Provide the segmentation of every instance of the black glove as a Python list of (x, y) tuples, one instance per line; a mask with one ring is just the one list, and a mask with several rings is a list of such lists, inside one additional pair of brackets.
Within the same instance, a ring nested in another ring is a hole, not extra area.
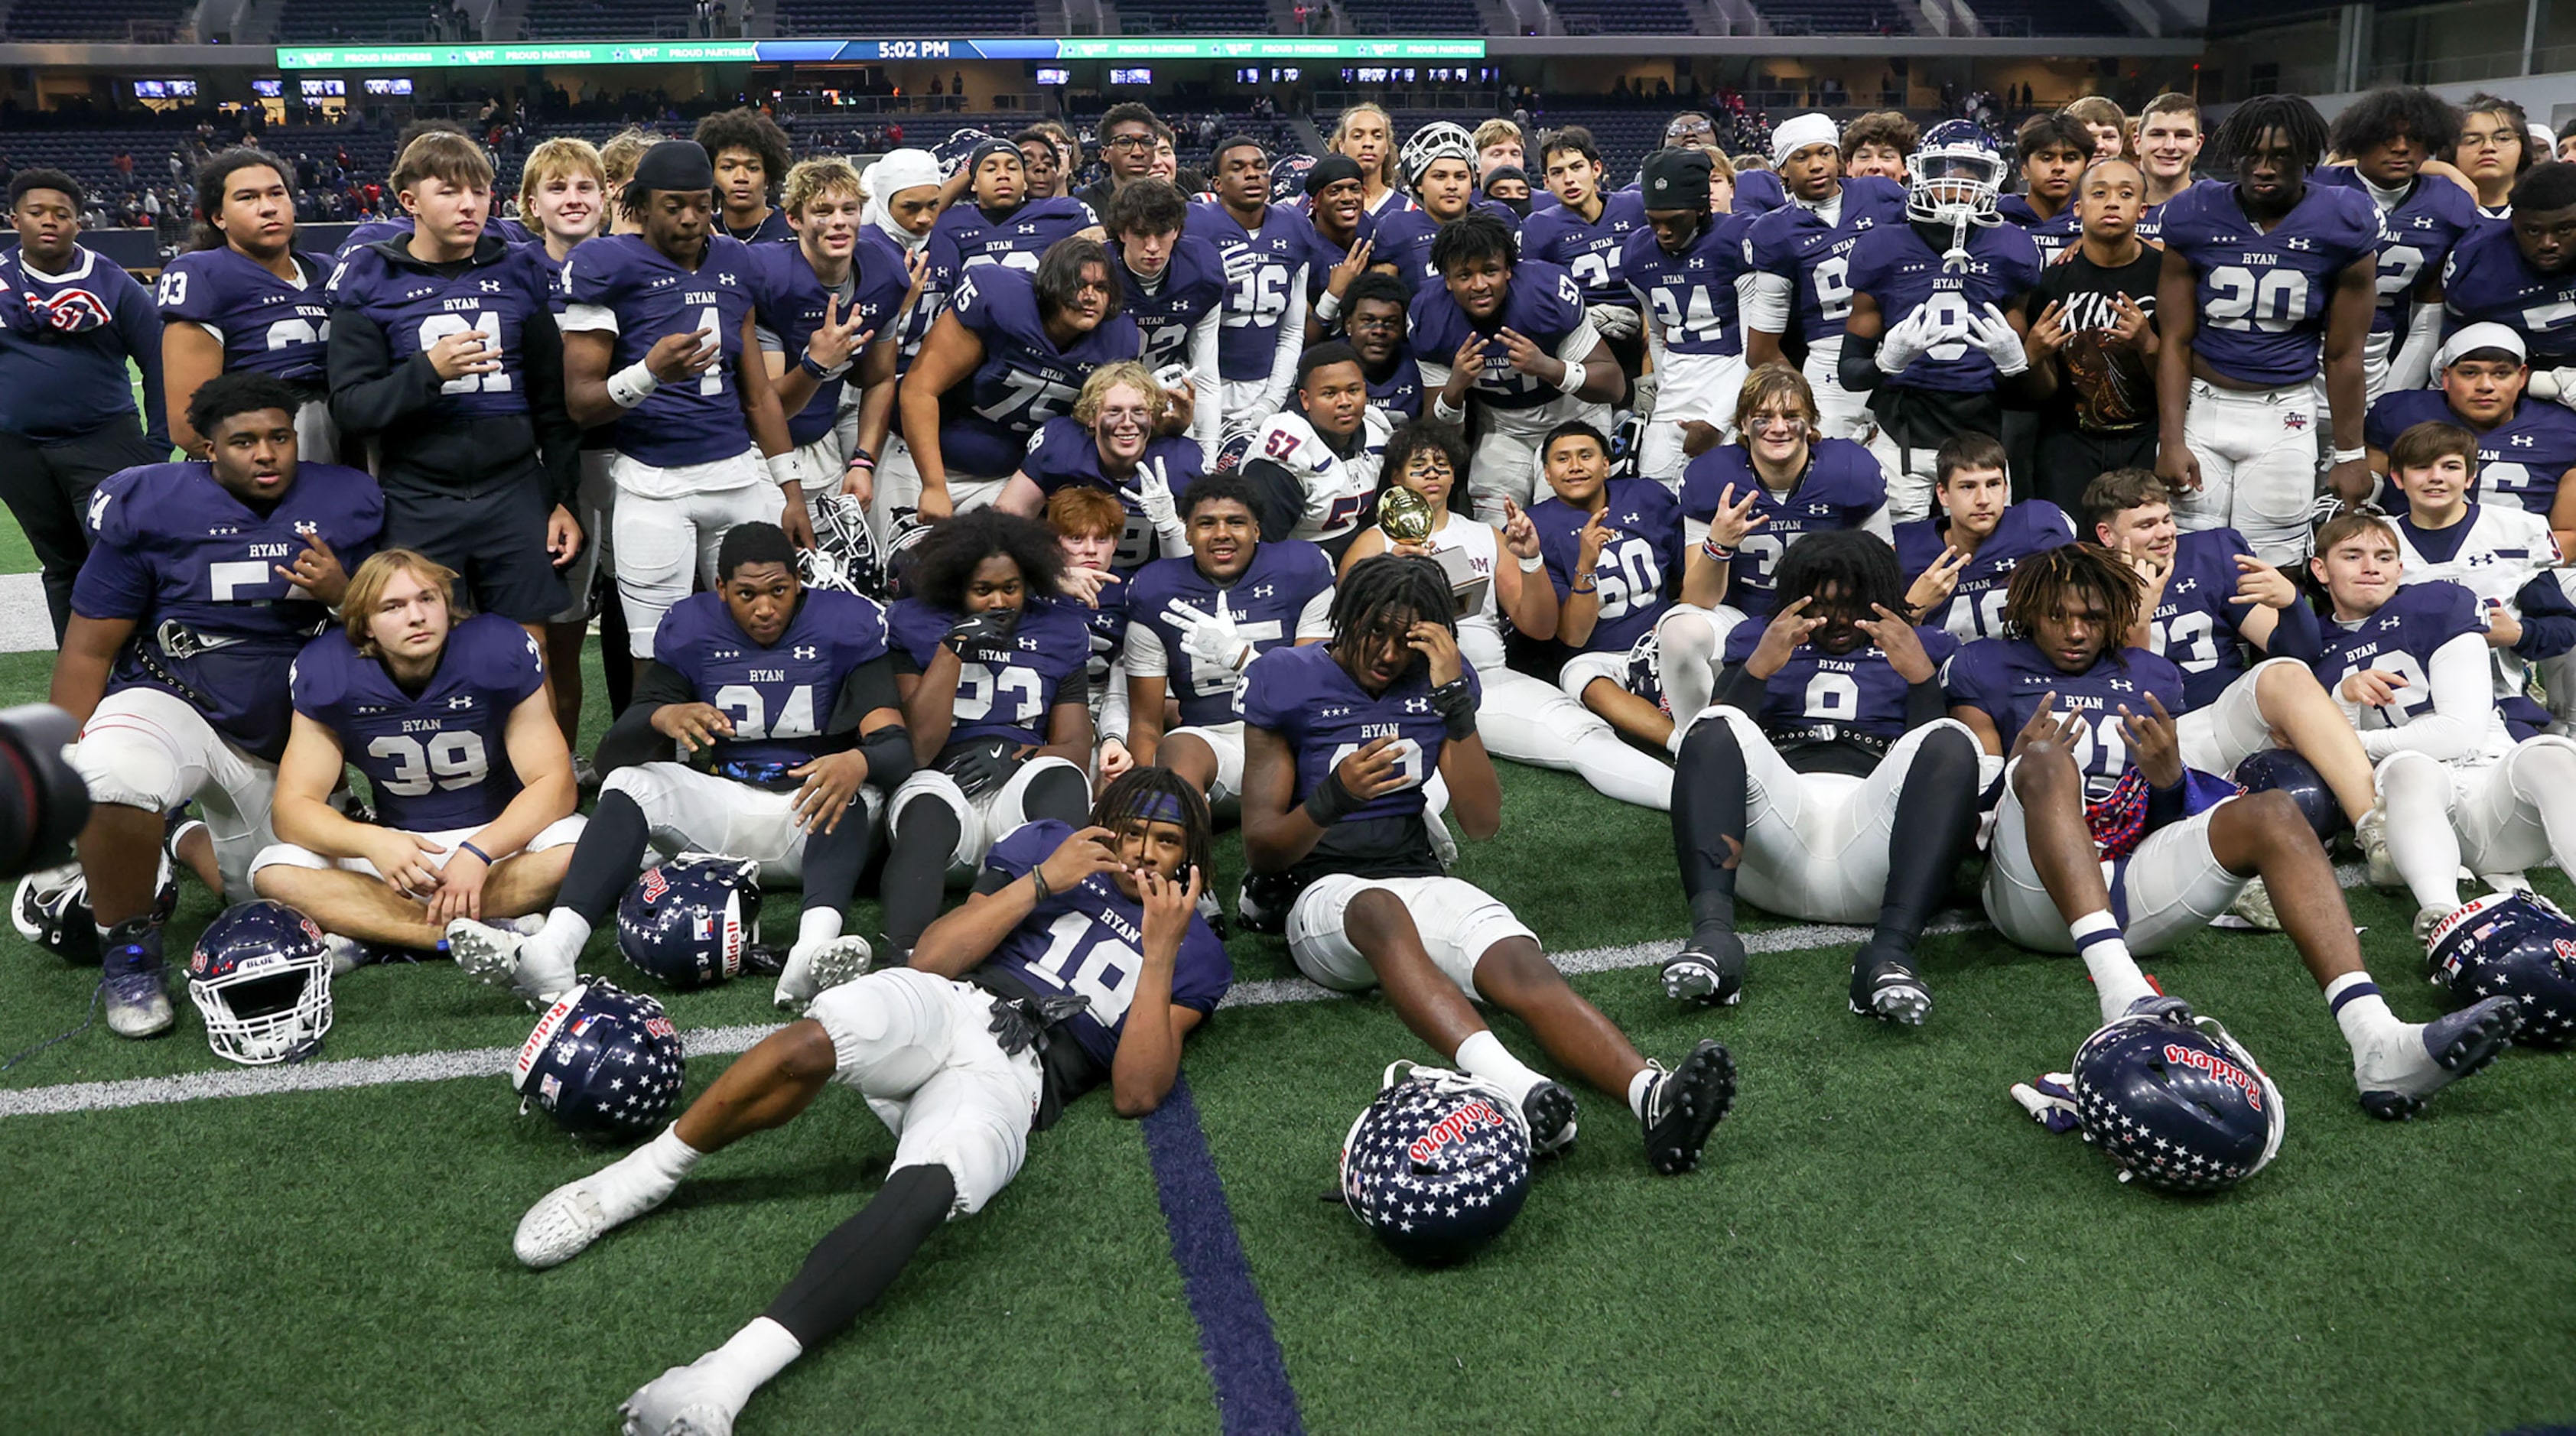
[(1018, 610), (1007, 608), (985, 610), (962, 618), (949, 630), (946, 640), (952, 647), (976, 642), (997, 642), (1010, 637), (1020, 616)]
[(1063, 995), (1041, 998), (1014, 999), (997, 995), (991, 1005), (992, 1020), (988, 1027), (1005, 1055), (1014, 1056), (1035, 1046), (1044, 1051), (1048, 1030), (1057, 1023), (1090, 1006), (1088, 996)]
[(942, 766), (967, 797), (976, 797), (1007, 782), (1024, 761), (1016, 755), (1017, 745), (1006, 738), (998, 737), (979, 741), (952, 754)]

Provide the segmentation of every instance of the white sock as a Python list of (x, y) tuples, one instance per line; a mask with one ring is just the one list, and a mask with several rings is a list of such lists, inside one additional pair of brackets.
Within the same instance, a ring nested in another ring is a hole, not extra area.
[(524, 940), (520, 948), (520, 961), (524, 965), (533, 963), (547, 969), (561, 967), (568, 971), (575, 965), (592, 932), (592, 925), (569, 907), (558, 906), (548, 913), (544, 924), (537, 934)]
[(737, 1409), (748, 1401), (750, 1395), (803, 1353), (797, 1339), (776, 1321), (763, 1315), (753, 1320), (698, 1364), (705, 1373), (725, 1383)]
[(2325, 997), (2349, 1044), (2358, 1055), (2367, 1047), (2393, 1036), (2403, 1027), (2386, 1003), (2379, 989), (2366, 972), (2353, 972), (2334, 979), (2325, 990)]
[(1627, 1094), (1628, 1105), (1642, 1123), (1647, 1118), (1646, 1105), (1648, 1097), (1656, 1079), (1662, 1074), (1650, 1067), (1641, 1070), (1632, 1077)]
[(1457, 1066), (1469, 1074), (1502, 1087), (1516, 1104), (1524, 1102), (1530, 1090), (1547, 1079), (1515, 1058), (1488, 1028), (1478, 1031), (1459, 1044), (1453, 1059)]
[(2127, 947), (2122, 929), (2107, 909), (2077, 918), (2070, 926), (2079, 953), (2095, 983), (2103, 1021), (2106, 1025), (2124, 1016), (2135, 1001), (2155, 994)]
[(651, 1209), (667, 1198), (704, 1155), (678, 1137), (675, 1122), (652, 1140), (596, 1174), (588, 1183), (611, 1219), (622, 1222)]
[(815, 949), (839, 937), (842, 930), (842, 915), (839, 910), (826, 904), (805, 908), (800, 916), (798, 935), (791, 951), (797, 953)]

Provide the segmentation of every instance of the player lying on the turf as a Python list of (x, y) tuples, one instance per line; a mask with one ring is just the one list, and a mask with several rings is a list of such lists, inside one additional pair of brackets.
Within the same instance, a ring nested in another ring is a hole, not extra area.
[(1722, 1004), (1740, 1000), (1746, 950), (1733, 928), (1736, 887), (1765, 910), (1815, 921), (1877, 923), (1852, 962), (1850, 1008), (1888, 1021), (1920, 1024), (1932, 999), (1912, 963), (1912, 950), (1975, 832), (1980, 763), (1976, 737), (1945, 713), (1938, 666), (1959, 644), (1941, 629), (1908, 625), (1894, 552), (1882, 539), (1859, 530), (1813, 534), (1790, 546), (1778, 570), (1780, 606), (1766, 626), (1740, 625), (1731, 637), (1714, 707), (1694, 716), (1680, 746), (1672, 829), (1694, 926), (1690, 943), (1662, 968), (1667, 994)]
[(2362, 1105), (2383, 1120), (2409, 1118), (2438, 1088), (2485, 1065), (2508, 1041), (2520, 1018), (2512, 999), (2492, 999), (2422, 1026), (2398, 1021), (2363, 967), (2358, 933), (2322, 847), (2288, 795), (2278, 790), (2208, 801), (2213, 789), (2190, 782), (2171, 711), (2181, 703), (2181, 673), (2162, 657), (2116, 644), (2139, 620), (2141, 582), (2116, 554), (2077, 543), (2024, 560), (2007, 591), (2007, 636), (1969, 644), (1945, 668), (1952, 710), (2007, 767), (1991, 838), (1984, 904), (2000, 932), (2025, 948), (2084, 954), (2108, 1015), (2124, 1014), (2145, 989), (2114, 990), (2134, 970), (2129, 951), (2160, 951), (2227, 910), (2249, 877), (2263, 877), (2282, 925), (2351, 1044)]
[(83, 721), (83, 737), (71, 756), (94, 805), (77, 845), (103, 959), (107, 1023), (121, 1036), (147, 1036), (171, 1026), (155, 900), (166, 813), (194, 798), (212, 835), (227, 894), (245, 895), (250, 859), (275, 840), (270, 824), (277, 759), (285, 749), (292, 713), (288, 675), (299, 648), (325, 623), (348, 583), (344, 563), (362, 562), (378, 540), (384, 501), (374, 480), (360, 470), (298, 460), (298, 395), (291, 385), (266, 375), (241, 371), (206, 380), (188, 403), (188, 423), (210, 443), (210, 461), (139, 466), (103, 479), (86, 515), (94, 543), (72, 591), (72, 617), (53, 676), (49, 701)]
[(2373, 760), (2387, 821), (2365, 834), (2364, 850), (2374, 885), (2407, 887), (2419, 905), (2412, 929), (2418, 942), (2428, 942), (2436, 924), (2460, 905), (2458, 874), (2464, 866), (2496, 890), (2527, 887), (2523, 869), (2556, 859), (2563, 869), (2576, 854), (2576, 740), (2549, 734), (2516, 738), (2490, 682), (2489, 619), (2471, 590), (2450, 581), (2410, 582), (2392, 526), (2375, 516), (2352, 514), (2322, 528), (2312, 568), (2331, 601), (2331, 621), (2318, 671), (2362, 729), (2360, 741)]
[[(1261, 541), (1253, 485), (1239, 474), (1221, 474), (1195, 482), (1180, 501), (1191, 553), (1146, 564), (1128, 587), (1129, 623), (1122, 658), (1128, 700), (1125, 750), (1136, 763), (1167, 767), (1222, 807), (1237, 801), (1243, 785), (1242, 673), (1259, 655), (1285, 645), (1328, 639), (1335, 575), (1322, 550), (1302, 540)], [(1165, 730), (1165, 697), (1176, 701), (1181, 725)]]
[[(454, 572), (415, 551), (389, 548), (368, 558), (348, 581), (341, 626), (305, 644), (290, 673), (295, 718), (278, 774), (273, 816), (278, 841), (252, 859), (253, 891), (294, 908), (320, 926), (340, 970), (373, 959), (369, 945), (431, 951), (451, 920), (513, 918), (549, 907), (583, 826), (569, 750), (554, 722), (537, 642), (509, 618), (492, 612), (456, 619)], [(377, 823), (354, 823), (326, 801), (351, 763), (368, 779)]]
[(1255, 928), (1285, 931), (1299, 971), (1335, 991), (1381, 987), (1400, 1018), (1445, 1061), (1512, 1093), (1528, 1118), (1536, 1151), (1562, 1150), (1576, 1135), (1572, 1093), (1514, 1058), (1475, 1010), (1486, 1000), (1527, 1022), (1545, 1050), (1600, 1090), (1624, 1096), (1642, 1124), (1649, 1163), (1667, 1175), (1689, 1170), (1733, 1097), (1734, 1065), (1722, 1044), (1704, 1040), (1671, 1072), (1643, 1060), (1618, 1027), (1566, 984), (1530, 932), (1501, 901), (1445, 873), (1429, 829), (1423, 787), (1437, 772), (1470, 836), (1490, 837), (1500, 828), (1500, 786), (1476, 727), (1480, 675), (1458, 649), (1449, 582), (1433, 560), (1385, 554), (1350, 568), (1335, 596), (1329, 644), (1273, 650), (1246, 672), (1244, 838), (1248, 870), (1242, 915)]
[(1088, 608), (1058, 596), (1063, 560), (1055, 536), (1033, 520), (996, 510), (976, 510), (939, 522), (914, 550), (908, 570), (909, 595), (890, 609), (897, 683), (918, 766), (887, 804), (892, 845), (881, 881), (891, 958), (901, 958), (937, 914), (950, 877), (964, 884), (999, 838), (1033, 818), (1077, 822), (1087, 807), (1093, 729), (1087, 700)]
[(534, 937), (462, 917), (448, 924), (447, 941), (461, 969), (487, 982), (506, 982), (533, 1003), (549, 1002), (572, 985), (583, 946), (637, 877), (649, 845), (666, 856), (697, 852), (755, 861), (762, 877), (803, 886), (800, 926), (775, 990), (780, 1006), (798, 1006), (826, 984), (864, 970), (871, 952), (863, 937), (841, 935), (842, 920), (866, 861), (881, 796), (911, 772), (914, 757), (897, 706), (884, 610), (865, 596), (802, 585), (789, 539), (776, 525), (748, 521), (727, 532), (719, 557), (721, 591), (687, 597), (666, 615), (656, 635), (654, 664), (638, 682), (635, 701), (601, 741), (597, 762), (604, 779), (598, 805), (571, 856), (557, 902)]
[(766, 1038), (733, 1064), (664, 1134), (604, 1169), (550, 1192), (521, 1219), (513, 1244), (519, 1260), (539, 1269), (567, 1261), (609, 1230), (660, 1205), (704, 1155), (794, 1119), (833, 1081), (857, 1090), (898, 1138), (889, 1176), (863, 1210), (824, 1238), (765, 1314), (695, 1364), (670, 1369), (624, 1403), (628, 1433), (724, 1433), (756, 1388), (870, 1307), (944, 1221), (981, 1211), (1020, 1171), (1030, 1133), (1053, 1124), (1065, 1105), (1106, 1082), (1122, 1117), (1154, 1112), (1177, 1079), (1183, 1039), (1214, 1010), (1233, 980), (1226, 950), (1194, 908), (1211, 865), (1206, 805), (1169, 771), (1143, 767), (1112, 783), (1080, 832), (1053, 820), (1023, 826), (991, 850), (969, 900), (925, 931), (908, 967), (881, 970), (824, 991), (801, 1020)]

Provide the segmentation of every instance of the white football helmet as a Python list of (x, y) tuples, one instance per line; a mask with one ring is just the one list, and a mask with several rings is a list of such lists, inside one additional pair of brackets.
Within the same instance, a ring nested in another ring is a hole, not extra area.
[(1399, 163), (1408, 185), (1417, 183), (1430, 164), (1439, 159), (1460, 159), (1474, 167), (1476, 154), (1471, 133), (1453, 122), (1436, 121), (1420, 127), (1405, 141), (1399, 152)]

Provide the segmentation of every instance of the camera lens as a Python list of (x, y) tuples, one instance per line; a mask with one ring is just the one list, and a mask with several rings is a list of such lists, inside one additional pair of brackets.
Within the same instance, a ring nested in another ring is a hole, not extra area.
[(85, 785), (64, 756), (78, 736), (80, 727), (68, 712), (49, 705), (31, 704), (0, 711), (0, 875), (13, 876), (70, 861), (73, 841), (87, 821), (90, 805)]

